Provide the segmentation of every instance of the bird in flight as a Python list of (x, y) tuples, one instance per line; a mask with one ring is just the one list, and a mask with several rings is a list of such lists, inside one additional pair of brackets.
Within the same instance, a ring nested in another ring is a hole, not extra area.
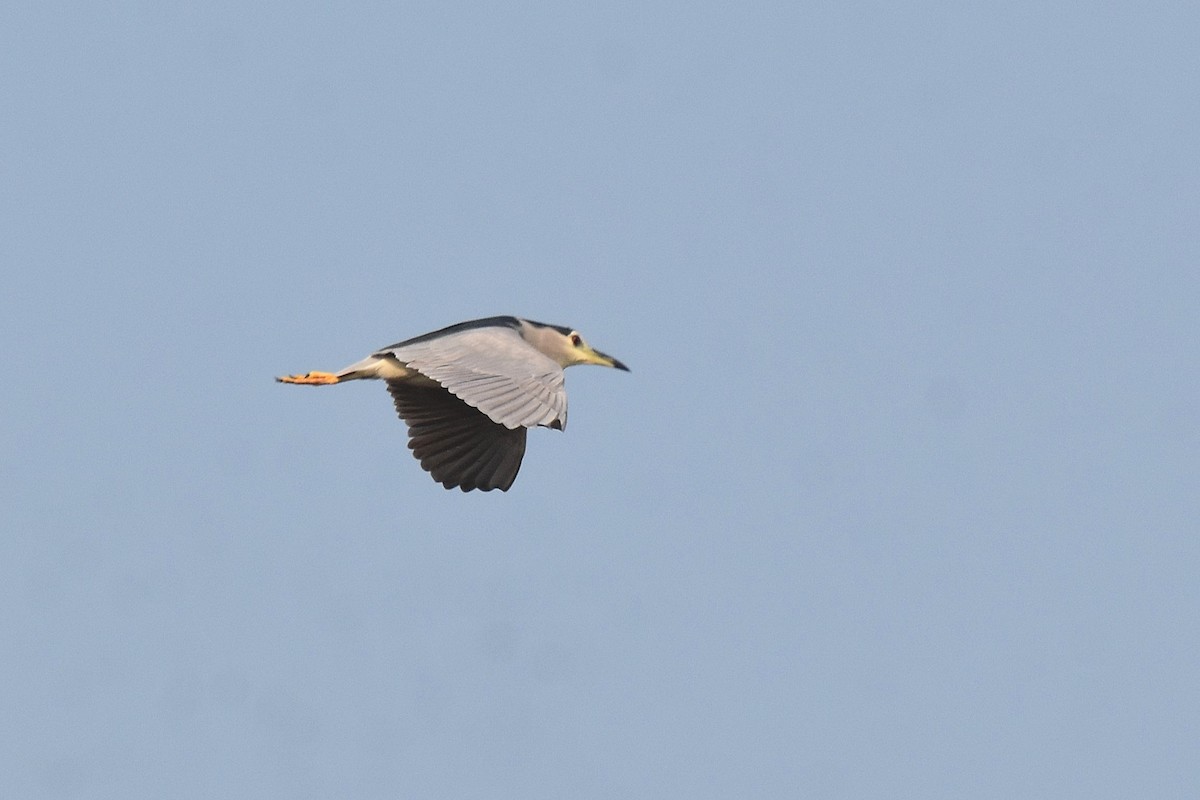
[(572, 365), (593, 364), (629, 371), (622, 362), (590, 347), (575, 329), (508, 316), (500, 316), (464, 322), (385, 347), (336, 373), (316, 372), (275, 378), (278, 382), (305, 385), (328, 385), (363, 379), (384, 379), (399, 415), (408, 426), (409, 447), (424, 469), (447, 489), (508, 491), (515, 479), (525, 453), (527, 429), (540, 426), (561, 430), (566, 426), (567, 406), (563, 369)]

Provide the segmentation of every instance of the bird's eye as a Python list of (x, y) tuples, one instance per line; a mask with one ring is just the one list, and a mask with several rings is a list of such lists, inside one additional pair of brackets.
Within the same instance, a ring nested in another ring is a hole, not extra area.
[(573, 346), (579, 347), (582, 343), (582, 338), (576, 333), (572, 333), (570, 336), (570, 340)]

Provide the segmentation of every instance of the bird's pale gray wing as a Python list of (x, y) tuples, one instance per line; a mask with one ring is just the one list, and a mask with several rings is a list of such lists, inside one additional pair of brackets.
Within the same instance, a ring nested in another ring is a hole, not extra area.
[(566, 422), (567, 402), (562, 369), (557, 363), (528, 344), (515, 329), (504, 327), (489, 327), (464, 330), (433, 339), (400, 345), (381, 352), (392, 356), (402, 363), (439, 383), (470, 406), (477, 408), (494, 421), (508, 428), (546, 426), (562, 428)]
[(460, 487), (462, 491), (499, 489), (505, 492), (510, 488), (520, 468), (526, 445), (526, 427), (511, 429), (496, 423), (478, 410), (466, 404), (442, 387), (418, 386), (403, 382), (389, 382), (388, 387), (398, 413), (408, 426), (410, 448), (424, 469), (446, 488)]

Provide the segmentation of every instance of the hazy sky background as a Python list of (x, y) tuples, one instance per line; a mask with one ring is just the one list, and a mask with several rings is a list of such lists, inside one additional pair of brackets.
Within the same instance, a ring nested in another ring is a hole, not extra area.
[[(795, 798), (1170, 798), (1200, 794), (1200, 479), (1200, 323), (1200, 13), (1192, 3), (647, 4), (20, 3), (0, 19), (0, 317), (8, 385), (1, 396), (0, 795), (16, 798)], [(379, 346), (463, 320), (497, 313), (572, 325), (634, 370), (571, 369), (568, 430), (532, 432), (522, 473), (509, 494), (446, 492), (418, 468), (382, 384), (287, 388), (273, 375), (345, 366)]]

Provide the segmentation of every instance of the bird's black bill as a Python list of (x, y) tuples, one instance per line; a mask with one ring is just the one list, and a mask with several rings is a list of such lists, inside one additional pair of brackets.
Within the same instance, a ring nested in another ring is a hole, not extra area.
[(629, 372), (630, 370), (624, 363), (606, 354), (597, 352), (599, 355), (610, 361), (612, 367), (624, 371)]

